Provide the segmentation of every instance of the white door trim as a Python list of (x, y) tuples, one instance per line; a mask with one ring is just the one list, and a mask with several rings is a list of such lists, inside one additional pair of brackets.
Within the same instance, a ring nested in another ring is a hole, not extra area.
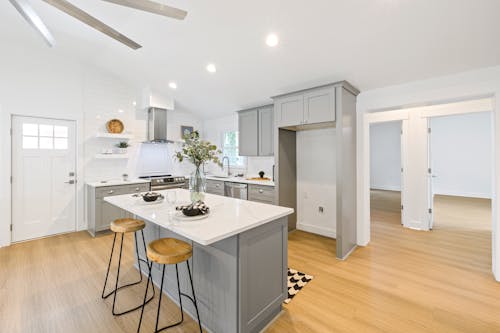
[(0, 110), (0, 151), (2, 154), (2, 164), (0, 168), (0, 197), (2, 200), (0, 206), (3, 210), (0, 220), (0, 247), (11, 245), (11, 235), (10, 226), (12, 222), (12, 187), (10, 182), (12, 159), (12, 154), (11, 150), (12, 144), (12, 139), (10, 133), (13, 116), (32, 117), (67, 120), (76, 122), (76, 164), (77, 182), (76, 195), (77, 207), (76, 218), (77, 224), (76, 231), (86, 230), (86, 225), (84, 217), (84, 169), (83, 132), (83, 116), (76, 116), (62, 117), (58, 114), (45, 114), (41, 116), (35, 112), (17, 113), (4, 112), (4, 108)]

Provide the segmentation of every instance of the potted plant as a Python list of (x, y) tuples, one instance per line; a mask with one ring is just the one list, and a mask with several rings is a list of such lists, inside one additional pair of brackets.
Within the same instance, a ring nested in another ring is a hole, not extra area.
[(222, 153), (216, 146), (209, 142), (200, 139), (198, 131), (194, 131), (191, 133), (187, 134), (183, 137), (185, 141), (182, 146), (182, 150), (176, 152), (175, 157), (180, 163), (185, 159), (192, 163), (195, 167), (195, 169), (191, 175), (189, 182), (189, 187), (191, 194), (191, 202), (204, 201), (204, 194), (206, 190), (206, 179), (204, 174), (201, 169), (201, 166), (205, 163), (210, 161), (215, 163), (222, 167), (222, 163), (221, 163), (218, 155)]
[(131, 146), (126, 141), (122, 141), (117, 144), (116, 147), (118, 147), (118, 153), (122, 154), (126, 154), (127, 152), (127, 148)]

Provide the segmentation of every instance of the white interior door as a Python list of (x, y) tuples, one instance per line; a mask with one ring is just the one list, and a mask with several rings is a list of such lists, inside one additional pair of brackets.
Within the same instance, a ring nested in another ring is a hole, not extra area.
[(429, 229), (433, 229), (434, 219), (434, 209), (433, 205), (434, 201), (433, 182), (433, 175), (432, 158), (431, 139), (432, 135), (431, 124), (431, 118), (427, 118), (428, 129), (427, 134), (427, 166), (428, 166), (427, 170), (428, 202), (429, 225)]
[(76, 231), (76, 158), (75, 121), (70, 121), (28, 117), (13, 116), (12, 122), (12, 241), (15, 242), (67, 232)]

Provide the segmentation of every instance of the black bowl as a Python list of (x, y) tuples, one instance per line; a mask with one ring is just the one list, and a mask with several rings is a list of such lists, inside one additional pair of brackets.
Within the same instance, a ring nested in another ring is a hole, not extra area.
[(196, 208), (192, 208), (188, 209), (183, 209), (182, 212), (185, 216), (189, 216), (191, 217), (200, 215), (201, 213), (200, 209)]
[(147, 202), (153, 202), (157, 200), (157, 199), (161, 197), (161, 194), (153, 192), (149, 192), (142, 195), (143, 200)]

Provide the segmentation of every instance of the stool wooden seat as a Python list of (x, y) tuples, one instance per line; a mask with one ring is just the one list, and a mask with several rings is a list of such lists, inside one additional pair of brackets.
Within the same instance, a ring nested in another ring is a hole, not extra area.
[(191, 258), (193, 250), (191, 245), (183, 241), (177, 239), (171, 238), (163, 238), (152, 242), (148, 244), (147, 249), (147, 255), (148, 259), (154, 262), (161, 264), (175, 264), (183, 262)]
[(120, 219), (116, 219), (111, 223), (110, 228), (113, 232), (118, 233), (128, 233), (137, 231), (141, 230), (145, 228), (145, 222), (141, 220), (130, 218), (124, 218)]

